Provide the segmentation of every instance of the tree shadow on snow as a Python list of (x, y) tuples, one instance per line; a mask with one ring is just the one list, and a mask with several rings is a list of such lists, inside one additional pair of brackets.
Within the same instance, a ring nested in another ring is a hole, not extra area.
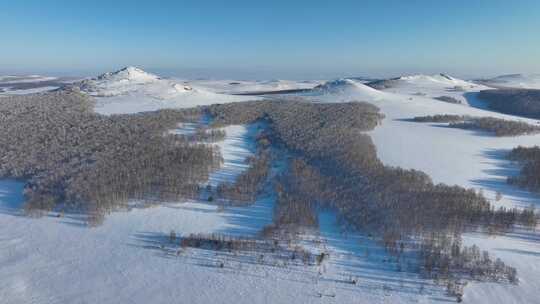
[(495, 166), (494, 169), (483, 170), (490, 176), (487, 178), (475, 179), (471, 181), (474, 185), (493, 192), (500, 192), (504, 198), (510, 199), (516, 203), (521, 207), (529, 207), (531, 204), (537, 207), (540, 207), (540, 195), (537, 194), (507, 183), (507, 177), (519, 175), (520, 166), (516, 163), (506, 159), (509, 150), (503, 149), (489, 149), (482, 152), (482, 154), (487, 160), (487, 162)]
[[(437, 285), (431, 280), (421, 278), (417, 271), (415, 253), (404, 253), (401, 258), (401, 262), (397, 262), (395, 257), (391, 256), (377, 241), (377, 239), (360, 232), (348, 232), (341, 230), (334, 215), (329, 212), (323, 212), (319, 214), (320, 224), (320, 232), (322, 237), (326, 242), (325, 246), (331, 248), (328, 268), (336, 269), (323, 280), (339, 282), (338, 288), (348, 288), (360, 289), (365, 293), (381, 294), (381, 292), (386, 296), (395, 294), (414, 297), (421, 296), (428, 296), (430, 301), (445, 302), (456, 302), (450, 297), (446, 297), (442, 287)], [(356, 284), (351, 285), (351, 278), (356, 280)]]

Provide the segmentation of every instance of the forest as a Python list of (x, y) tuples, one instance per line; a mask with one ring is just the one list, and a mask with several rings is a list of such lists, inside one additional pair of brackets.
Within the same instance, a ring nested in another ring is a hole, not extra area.
[[(72, 89), (48, 93), (22, 96), (11, 96), (0, 99), (0, 176), (27, 180), (25, 191), (26, 201), (25, 209), (30, 214), (39, 214), (43, 211), (76, 209), (88, 212), (91, 221), (99, 222), (105, 213), (125, 205), (129, 199), (158, 201), (198, 196), (199, 184), (207, 180), (209, 173), (219, 167), (222, 161), (219, 150), (210, 145), (194, 143), (189, 138), (167, 134), (167, 130), (172, 129), (180, 122), (197, 121), (202, 113), (199, 109), (179, 110), (163, 110), (144, 114), (103, 116), (93, 113), (93, 100)], [(214, 134), (210, 137), (223, 135)]]
[(503, 113), (539, 119), (540, 117), (540, 90), (532, 89), (498, 89), (496, 90), (484, 90), (479, 93), (478, 98), (486, 102), (491, 109)]
[(425, 173), (415, 170), (407, 170), (383, 165), (377, 157), (376, 150), (369, 136), (363, 132), (376, 127), (383, 117), (374, 105), (363, 103), (322, 104), (302, 102), (286, 102), (273, 101), (239, 103), (209, 106), (208, 113), (214, 117), (214, 123), (218, 125), (245, 123), (263, 121), (269, 125), (271, 143), (285, 148), (293, 154), (287, 169), (276, 183), (277, 201), (273, 224), (265, 229), (264, 234), (272, 235), (296, 225), (306, 227), (317, 225), (317, 209), (326, 208), (338, 211), (344, 226), (351, 230), (361, 231), (377, 238), (398, 261), (405, 250), (418, 252), (419, 272), (427, 277), (443, 280), (449, 284), (449, 291), (459, 299), (461, 282), (467, 279), (517, 283), (517, 275), (515, 269), (498, 260), (495, 266), (487, 253), (461, 245), (461, 234), (470, 231), (484, 231), (490, 233), (503, 233), (511, 230), (517, 225), (532, 228), (536, 227), (538, 218), (533, 209), (494, 208), (482, 194), (472, 189), (433, 183)]

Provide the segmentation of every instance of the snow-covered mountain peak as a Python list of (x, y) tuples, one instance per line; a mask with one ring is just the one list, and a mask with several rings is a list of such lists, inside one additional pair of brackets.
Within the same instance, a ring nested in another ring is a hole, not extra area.
[(132, 66), (128, 66), (114, 72), (109, 72), (101, 75), (97, 77), (97, 80), (123, 81), (140, 82), (138, 83), (152, 82), (160, 79), (158, 76), (147, 72), (139, 68)]
[(254, 97), (234, 96), (214, 93), (201, 88), (191, 86), (188, 82), (160, 77), (133, 66), (128, 66), (117, 71), (105, 73), (97, 77), (74, 83), (84, 93), (97, 98), (96, 111), (102, 114), (110, 114), (133, 113), (145, 111), (152, 111), (165, 108), (181, 108), (218, 103), (241, 101), (248, 99), (254, 99)]

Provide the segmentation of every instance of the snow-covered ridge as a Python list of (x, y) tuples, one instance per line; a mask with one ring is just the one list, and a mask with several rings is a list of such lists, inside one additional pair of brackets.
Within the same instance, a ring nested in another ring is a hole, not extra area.
[(322, 84), (317, 86), (311, 91), (311, 95), (333, 95), (343, 97), (355, 97), (360, 100), (378, 99), (382, 97), (385, 93), (368, 86), (358, 81), (346, 78), (339, 79), (328, 81)]
[(390, 79), (387, 81), (393, 84), (389, 87), (402, 86), (439, 87), (453, 87), (474, 88), (480, 86), (472, 82), (453, 77), (447, 74), (441, 73), (440, 74), (430, 75), (419, 74), (413, 75), (408, 75)]
[(397, 78), (400, 80), (412, 82), (428, 82), (439, 83), (449, 85), (468, 84), (472, 84), (464, 80), (459, 79), (443, 73), (432, 75), (425, 75), (421, 74), (415, 75), (404, 76)]
[(531, 89), (540, 89), (540, 74), (506, 74), (508, 75), (503, 75), (488, 79), (484, 79), (480, 81), (489, 85), (492, 85), (504, 87), (518, 88)]
[(416, 74), (418, 75), (408, 75), (395, 78), (386, 79), (370, 82), (367, 85), (373, 88), (386, 92), (417, 96), (423, 96), (433, 98), (450, 97), (465, 105), (469, 103), (462, 93), (473, 93), (492, 88), (485, 85), (457, 78), (443, 73), (431, 75)]
[(108, 72), (97, 77), (98, 80), (119, 81), (129, 81), (141, 83), (152, 82), (160, 79), (158, 76), (147, 72), (137, 67), (129, 66), (114, 72)]

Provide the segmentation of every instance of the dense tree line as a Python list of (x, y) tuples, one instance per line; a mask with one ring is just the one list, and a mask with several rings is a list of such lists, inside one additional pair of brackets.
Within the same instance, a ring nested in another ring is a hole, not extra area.
[(461, 122), (453, 122), (449, 124), (449, 127), (465, 129), (480, 130), (489, 132), (493, 133), (497, 136), (517, 136), (521, 135), (532, 134), (540, 132), (540, 127), (523, 122), (496, 118), (490, 117), (477, 117)]
[(498, 89), (496, 90), (484, 90), (479, 93), (478, 97), (487, 103), (489, 108), (499, 112), (533, 118), (540, 118), (540, 90), (530, 89)]
[(536, 146), (532, 147), (520, 147), (522, 146), (512, 149), (507, 157), (511, 160), (519, 162), (521, 165), (520, 175), (508, 177), (508, 182), (540, 193), (540, 147)]
[(210, 171), (221, 165), (220, 152), (210, 145), (192, 143), (181, 136), (167, 134), (167, 129), (173, 129), (178, 122), (196, 121), (201, 114), (200, 109), (182, 110), (165, 110), (143, 114), (104, 116), (93, 113), (93, 100), (75, 91), (63, 90), (44, 94), (6, 97), (0, 100), (0, 176), (28, 179), (25, 191), (27, 198), (26, 207), (28, 211), (53, 209), (59, 207), (77, 207), (98, 215), (124, 204), (130, 199), (151, 199), (162, 200), (197, 195), (199, 183), (207, 179)]
[(490, 117), (473, 117), (465, 115), (452, 115), (446, 114), (444, 115), (418, 116), (413, 118), (413, 121), (418, 122), (450, 123), (447, 125), (452, 128), (456, 128), (474, 130), (480, 130), (493, 133), (497, 136), (516, 136), (536, 133), (540, 132), (540, 126), (532, 125), (524, 122)]
[(435, 114), (437, 115), (418, 116), (414, 117), (413, 120), (415, 122), (424, 122), (441, 123), (445, 123), (458, 122), (466, 120), (472, 117), (464, 115), (444, 114)]

